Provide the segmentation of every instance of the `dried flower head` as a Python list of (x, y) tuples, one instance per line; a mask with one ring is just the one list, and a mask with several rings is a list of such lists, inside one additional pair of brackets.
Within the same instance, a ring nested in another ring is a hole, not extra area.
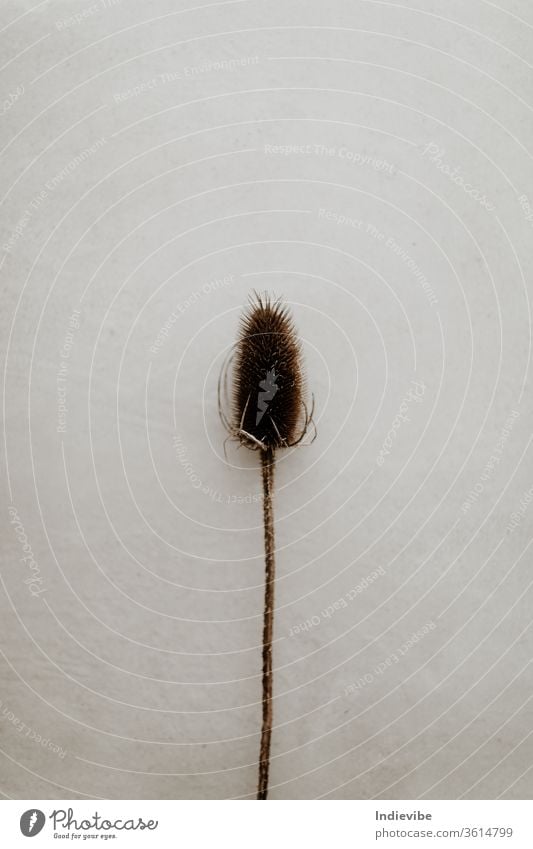
[(312, 413), (308, 413), (304, 400), (304, 383), (301, 348), (292, 319), (287, 307), (278, 299), (273, 301), (268, 294), (254, 294), (247, 309), (243, 315), (234, 355), (233, 386), (229, 418), (223, 420), (231, 434), (252, 449), (272, 450), (297, 444), (306, 434)]

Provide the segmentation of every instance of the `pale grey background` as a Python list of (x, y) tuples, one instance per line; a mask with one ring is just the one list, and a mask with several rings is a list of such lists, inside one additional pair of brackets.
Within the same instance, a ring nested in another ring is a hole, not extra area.
[[(1, 346), (5, 365), (2, 515), (0, 791), (12, 798), (221, 798), (254, 796), (260, 720), (260, 646), (263, 582), (261, 511), (257, 457), (229, 446), (226, 464), (216, 405), (216, 379), (250, 289), (266, 288), (287, 298), (303, 340), (310, 388), (316, 397), (318, 440), (280, 458), (277, 479), (278, 568), (275, 657), (276, 691), (271, 798), (529, 798), (532, 787), (531, 495), (531, 348), (532, 226), (523, 194), (533, 205), (532, 130), (533, 10), (528, 0), (416, 0), (407, 3), (348, 0), (192, 2), (13, 2), (1, 2)], [(25, 581), (30, 573), (7, 510), (17, 509), (46, 591), (33, 598)], [(411, 399), (382, 467), (376, 460), (414, 379), (425, 386), (420, 404)], [(58, 433), (57, 376), (66, 339), (71, 342), (66, 377), (66, 433)], [(383, 574), (353, 600), (327, 610), (380, 566)], [(157, 353), (150, 349), (171, 313), (182, 311)], [(400, 647), (427, 624), (432, 629), (403, 655)], [(494, 452), (511, 411), (519, 413), (499, 452)], [(282, 155), (264, 146), (305, 145), (304, 151)], [(72, 311), (80, 310), (80, 326), (68, 340)], [(453, 175), (480, 192), (476, 199), (453, 180)], [(425, 275), (435, 298), (425, 293), (415, 268)], [(461, 506), (477, 485), (477, 497), (468, 511)], [(517, 528), (505, 530), (518, 510)]]

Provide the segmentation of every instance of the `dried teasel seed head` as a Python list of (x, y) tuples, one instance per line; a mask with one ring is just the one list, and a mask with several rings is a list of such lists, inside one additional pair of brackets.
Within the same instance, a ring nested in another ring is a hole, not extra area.
[(235, 352), (234, 383), (232, 405), (231, 430), (242, 442), (252, 448), (273, 449), (293, 445), (300, 441), (310, 420), (305, 407), (301, 348), (288, 308), (279, 300), (272, 301), (268, 294), (261, 295), (256, 293), (250, 298), (250, 305), (243, 315)]

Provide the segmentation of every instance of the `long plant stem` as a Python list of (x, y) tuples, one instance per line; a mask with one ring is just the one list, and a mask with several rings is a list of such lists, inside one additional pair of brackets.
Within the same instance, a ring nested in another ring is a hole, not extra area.
[(273, 639), (274, 607), (275, 553), (273, 502), (274, 469), (275, 457), (274, 449), (270, 448), (261, 452), (262, 470), (265, 560), (265, 587), (262, 662), (262, 724), (259, 763), (259, 772), (257, 800), (267, 800), (268, 790), (273, 712), (272, 699), (273, 695), (272, 643)]

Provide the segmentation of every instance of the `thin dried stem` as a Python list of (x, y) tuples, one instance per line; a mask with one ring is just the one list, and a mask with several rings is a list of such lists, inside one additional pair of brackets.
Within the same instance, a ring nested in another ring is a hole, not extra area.
[(275, 453), (272, 447), (261, 452), (263, 492), (265, 562), (265, 585), (264, 608), (263, 643), (262, 657), (263, 661), (262, 680), (262, 724), (259, 761), (258, 800), (267, 800), (268, 790), (273, 713), (273, 675), (272, 652), (274, 613), (275, 549), (273, 505), (273, 492)]

